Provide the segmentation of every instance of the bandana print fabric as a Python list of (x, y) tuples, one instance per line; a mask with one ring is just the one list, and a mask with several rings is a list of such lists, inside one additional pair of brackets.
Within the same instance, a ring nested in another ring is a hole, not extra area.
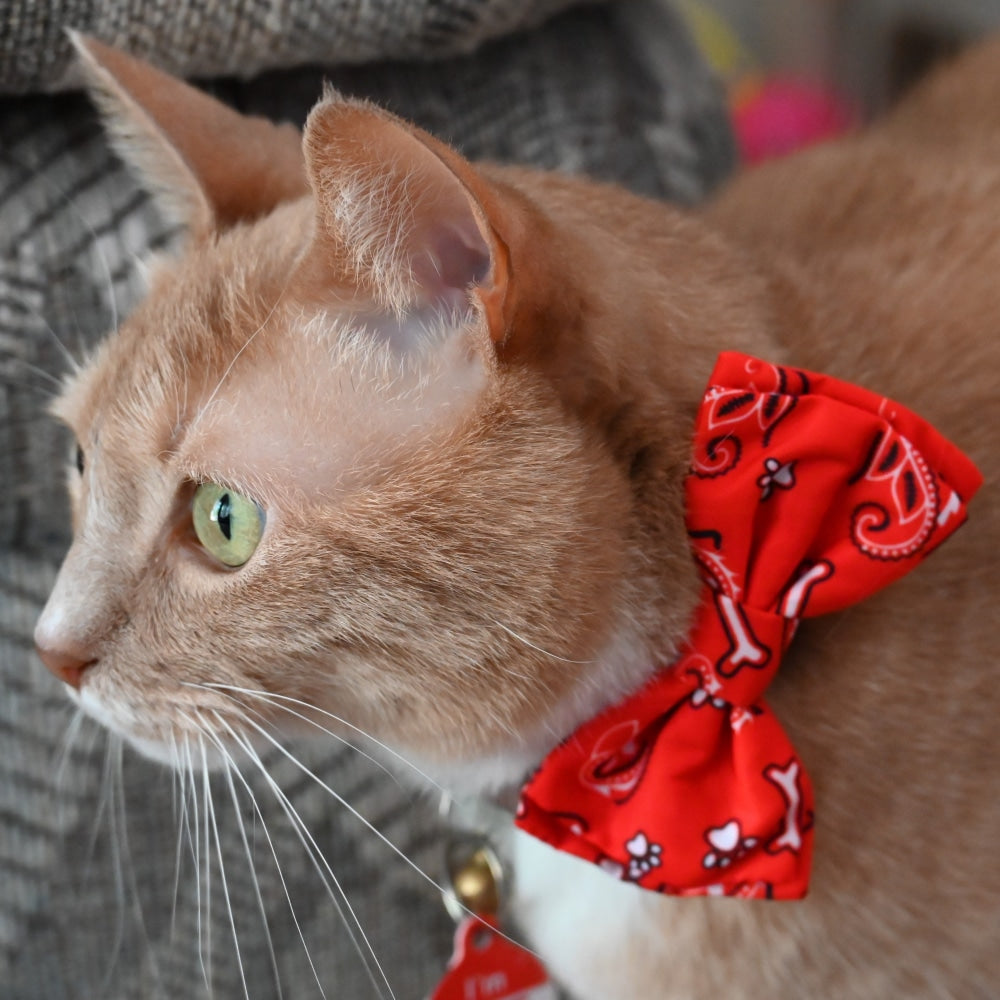
[(841, 609), (863, 599), (909, 571), (965, 521), (965, 507), (982, 478), (968, 459), (919, 417), (892, 401), (835, 379), (728, 352), (720, 356), (697, 417), (692, 467), (686, 482), (687, 528), (704, 584), (703, 598), (687, 643), (676, 661), (658, 672), (642, 690), (588, 722), (550, 753), (523, 790), (516, 821), (520, 827), (558, 848), (597, 864), (614, 876), (662, 893), (794, 899), (807, 892), (813, 837), (813, 797), (807, 773), (777, 719), (762, 698), (800, 619)]

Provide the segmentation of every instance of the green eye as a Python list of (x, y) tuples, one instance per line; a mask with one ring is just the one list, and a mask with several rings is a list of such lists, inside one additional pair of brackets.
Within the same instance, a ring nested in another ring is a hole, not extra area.
[(192, 515), (195, 532), (202, 545), (209, 553), (227, 566), (236, 567), (245, 564), (256, 550), (263, 532), (265, 520), (264, 511), (257, 503), (221, 485), (209, 482), (198, 485), (193, 498)]

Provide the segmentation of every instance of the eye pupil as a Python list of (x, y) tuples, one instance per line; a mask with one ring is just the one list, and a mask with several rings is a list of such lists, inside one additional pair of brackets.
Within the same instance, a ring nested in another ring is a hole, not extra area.
[(76, 449), (75, 458), (75, 465), (79, 474), (83, 474), (85, 466), (85, 457), (82, 448), (78, 445)]
[(231, 517), (231, 510), (230, 495), (227, 493), (221, 496), (217, 502), (213, 514), (213, 518), (218, 524), (220, 529), (227, 540), (232, 540)]
[(192, 524), (196, 537), (204, 550), (226, 566), (233, 568), (244, 565), (254, 553), (263, 534), (266, 517), (263, 507), (253, 500), (217, 483), (203, 482), (196, 487), (191, 503)]

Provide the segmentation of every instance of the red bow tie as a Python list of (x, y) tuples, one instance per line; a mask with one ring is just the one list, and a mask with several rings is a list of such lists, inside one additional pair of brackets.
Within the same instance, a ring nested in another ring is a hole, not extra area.
[(734, 352), (720, 356), (696, 420), (693, 466), (686, 482), (687, 527), (706, 588), (689, 639), (676, 661), (660, 670), (639, 692), (586, 723), (548, 755), (522, 792), (516, 824), (555, 847), (596, 863), (613, 875), (655, 891), (673, 894), (798, 898), (807, 892), (812, 847), (813, 801), (809, 779), (779, 722), (762, 698), (801, 617), (836, 611), (862, 599), (909, 571), (965, 521), (965, 505), (983, 479), (969, 460), (925, 422), (898, 404), (836, 379), (770, 364)]

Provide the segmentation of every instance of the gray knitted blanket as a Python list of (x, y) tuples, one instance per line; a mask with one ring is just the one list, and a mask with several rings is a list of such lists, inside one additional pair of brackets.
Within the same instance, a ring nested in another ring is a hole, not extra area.
[(488, 40), (536, 25), (579, 0), (339, 0), (170, 0), (156, 3), (136, 0), (97, 3), (92, 0), (9, 0), (0, 7), (0, 91), (21, 93), (60, 87), (72, 82), (71, 51), (63, 29), (74, 28), (146, 58), (179, 75), (251, 78), (264, 70), (316, 63), (327, 65), (360, 64), (383, 59), (438, 59), (474, 51)]
[[(275, 749), (265, 762), (314, 840), (305, 843), (262, 775), (248, 775), (247, 787), (210, 780), (212, 813), (201, 786), (181, 796), (170, 774), (121, 749), (92, 723), (74, 717), (64, 693), (33, 657), (31, 633), (68, 537), (63, 481), (68, 441), (43, 411), (60, 375), (137, 301), (139, 259), (170, 244), (172, 234), (108, 149), (85, 97), (73, 93), (0, 99), (0, 997), (9, 1000), (96, 998), (389, 997), (378, 963), (399, 1000), (424, 997), (448, 956), (451, 928), (435, 890), (414, 866), (440, 879), (441, 838), (432, 797), (402, 786), (361, 753), (326, 740), (294, 748), (311, 776)], [(573, 9), (538, 28), (507, 35), (466, 56), (454, 55), (564, 5), (554, 0), (464, 0), (313, 3), (291, 0), (99, 4), (84, 0), (5, 4), (0, 11), (0, 85), (17, 91), (52, 85), (65, 75), (62, 23), (86, 27), (182, 70), (247, 74), (278, 63), (358, 61), (373, 55), (436, 57), (434, 62), (385, 62), (372, 67), (327, 69), (325, 75), (343, 90), (372, 97), (456, 144), (470, 155), (590, 172), (652, 194), (694, 201), (729, 169), (732, 149), (717, 92), (675, 19), (651, 0)], [(250, 81), (216, 80), (210, 89), (241, 108), (300, 122), (320, 91), (320, 70), (260, 73)]]

